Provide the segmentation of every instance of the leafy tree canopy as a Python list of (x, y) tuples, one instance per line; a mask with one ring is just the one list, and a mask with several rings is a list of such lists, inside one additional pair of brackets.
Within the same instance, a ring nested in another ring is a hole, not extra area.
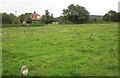
[(118, 19), (119, 13), (116, 12), (112, 10), (109, 11), (109, 12), (104, 15), (103, 20), (106, 21), (111, 21), (115, 22), (119, 21), (119, 17)]
[(45, 14), (43, 15), (42, 16), (41, 21), (40, 19), (41, 22), (46, 24), (51, 23), (53, 22), (54, 18), (53, 19), (53, 14), (50, 15), (50, 12), (47, 10), (45, 10)]
[(84, 7), (77, 5), (72, 4), (68, 6), (68, 9), (63, 9), (63, 14), (62, 12), (63, 16), (63, 19), (68, 21), (72, 23), (86, 23), (89, 19), (89, 13)]

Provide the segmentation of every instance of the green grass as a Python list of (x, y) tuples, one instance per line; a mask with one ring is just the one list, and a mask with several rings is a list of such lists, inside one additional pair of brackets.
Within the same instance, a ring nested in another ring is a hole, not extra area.
[(20, 70), (19, 70), (21, 66), (26, 65), (29, 67), (29, 76), (117, 76), (118, 74), (118, 27), (117, 23), (113, 23), (111, 24), (92, 24), (72, 25), (49, 25), (38, 27), (10, 27), (2, 28), (3, 38), (3, 45), (2, 49), (3, 57), (3, 73), (1, 74), (8, 76), (20, 76)]
[(0, 78), (2, 75), (2, 29), (0, 27)]

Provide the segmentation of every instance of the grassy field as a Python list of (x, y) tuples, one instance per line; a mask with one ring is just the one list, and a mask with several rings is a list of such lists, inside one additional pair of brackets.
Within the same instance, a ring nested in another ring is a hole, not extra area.
[(49, 25), (38, 27), (10, 27), (2, 28), (3, 38), (3, 43), (2, 49), (3, 57), (3, 75), (12, 76), (20, 76), (20, 70), (19, 70), (21, 66), (26, 65), (29, 67), (29, 76), (114, 76), (118, 75), (118, 25), (117, 23), (114, 23), (110, 24), (91, 24), (71, 25)]
[(2, 75), (2, 28), (0, 28), (0, 78)]

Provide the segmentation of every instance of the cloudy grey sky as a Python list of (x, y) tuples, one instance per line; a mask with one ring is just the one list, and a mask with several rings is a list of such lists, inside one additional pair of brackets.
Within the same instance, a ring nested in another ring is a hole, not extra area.
[(36, 12), (41, 15), (44, 14), (44, 10), (48, 9), (50, 11), (48, 12), (54, 13), (52, 14), (56, 17), (61, 15), (63, 9), (67, 8), (68, 5), (73, 4), (77, 4), (81, 6), (84, 6), (90, 13), (90, 15), (103, 15), (109, 11), (109, 10), (113, 10), (118, 11), (118, 3), (120, 0), (0, 0), (0, 12), (6, 12), (10, 13), (10, 12), (15, 14), (15, 11), (17, 11), (17, 15), (21, 15), (19, 14), (23, 13), (36, 11)]

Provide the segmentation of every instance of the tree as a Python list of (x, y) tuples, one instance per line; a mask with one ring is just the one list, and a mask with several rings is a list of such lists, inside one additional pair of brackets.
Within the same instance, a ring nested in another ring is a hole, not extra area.
[(33, 13), (25, 13), (25, 17), (26, 23), (32, 23), (32, 21), (31, 14)]
[(32, 23), (31, 13), (24, 13), (26, 14), (21, 14), (19, 17), (20, 22), (23, 23), (24, 20), (26, 23)]
[(9, 23), (9, 19), (7, 18), (9, 18), (7, 13), (2, 13), (2, 23), (4, 24)]
[(9, 16), (9, 23), (15, 23), (16, 16), (15, 18), (14, 14), (11, 13), (7, 16)]
[(84, 7), (77, 5), (72, 4), (68, 6), (68, 9), (63, 9), (63, 14), (62, 12), (63, 16), (63, 20), (65, 20), (72, 23), (84, 23), (88, 22), (89, 18), (89, 13)]
[(113, 21), (117, 22), (117, 13), (114, 11), (111, 10), (108, 12), (111, 17), (111, 21)]
[(26, 15), (22, 14), (19, 16), (19, 20), (22, 24), (25, 19), (25, 16)]
[(117, 22), (119, 18), (118, 17), (118, 13), (112, 10), (111, 10), (103, 16), (103, 20), (106, 21), (110, 21)]
[(50, 15), (50, 12), (47, 10), (45, 10), (45, 14), (43, 15), (42, 16), (40, 21), (43, 23), (48, 24), (48, 23), (52, 23), (54, 18), (53, 19), (53, 14)]
[(14, 14), (10, 13), (11, 14), (3, 13), (2, 14), (2, 23), (5, 24), (12, 24), (16, 22), (16, 18), (17, 18)]
[(120, 12), (118, 12), (117, 15), (118, 22), (120, 22)]
[(108, 13), (104, 15), (103, 18), (104, 21), (111, 21), (111, 17)]

